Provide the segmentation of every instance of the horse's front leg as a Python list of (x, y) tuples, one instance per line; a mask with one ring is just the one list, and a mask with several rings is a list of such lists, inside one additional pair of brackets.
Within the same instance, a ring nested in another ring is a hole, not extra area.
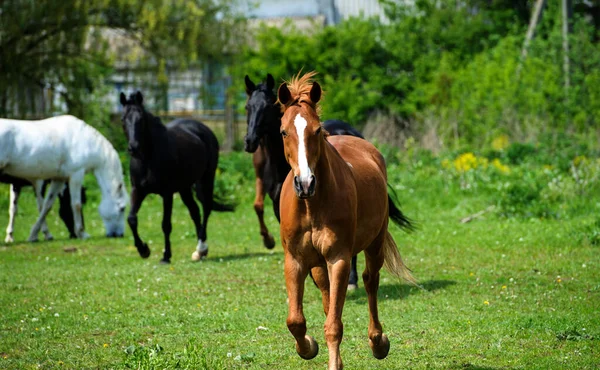
[[(28, 241), (32, 242), (38, 240), (37, 236), (42, 226), (45, 225), (45, 219), (52, 206), (55, 199), (58, 194), (64, 187), (65, 183), (61, 181), (57, 181), (53, 180), (50, 185), (50, 187), (43, 202), (42, 208), (39, 216), (35, 224), (33, 225)], [(52, 236), (47, 231), (46, 236), (48, 240), (48, 235)]]
[(81, 190), (85, 173), (83, 170), (74, 173), (70, 178), (69, 183), (69, 188), (71, 205), (73, 216), (74, 228), (75, 234), (78, 238), (82, 239), (86, 239), (90, 237), (84, 230), (82, 219), (82, 207)]
[(326, 341), (328, 346), (329, 355), (328, 370), (335, 370), (343, 369), (343, 364), (340, 353), (340, 346), (343, 335), (342, 313), (347, 291), (351, 259), (350, 254), (343, 256), (335, 256), (335, 260), (327, 260), (327, 268), (329, 272), (330, 280), (330, 287), (329, 308), (324, 327)]
[(134, 238), (134, 242), (139, 254), (143, 258), (148, 258), (150, 255), (150, 250), (147, 244), (142, 241), (138, 233), (138, 223), (137, 214), (141, 206), (143, 201), (147, 195), (146, 192), (135, 187), (132, 187), (131, 193), (130, 204), (131, 202), (130, 212), (128, 216), (128, 223), (131, 229)]
[(173, 193), (167, 194), (162, 194), (163, 202), (163, 212), (162, 229), (164, 236), (165, 245), (163, 255), (163, 257), (160, 262), (166, 264), (170, 263), (170, 259), (172, 255), (171, 251), (170, 238), (170, 234), (172, 230), (171, 218), (172, 214), (173, 198)]
[(9, 222), (6, 231), (6, 235), (5, 242), (10, 243), (14, 241), (13, 235), (14, 229), (14, 225), (15, 217), (17, 213), (18, 209), (18, 200), (20, 193), (21, 188), (11, 183), (10, 188), (10, 193), (9, 216)]
[(289, 303), (288, 310), (287, 325), (289, 330), (296, 340), (296, 350), (300, 357), (307, 360), (314, 358), (318, 353), (318, 345), (315, 339), (311, 336), (306, 335), (306, 320), (303, 313), (302, 305), (304, 290), (304, 284), (308, 271), (299, 260), (295, 259), (291, 254), (286, 251), (285, 254), (284, 271)]

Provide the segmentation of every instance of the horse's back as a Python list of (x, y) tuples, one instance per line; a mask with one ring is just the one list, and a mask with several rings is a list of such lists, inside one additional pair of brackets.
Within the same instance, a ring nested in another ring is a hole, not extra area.
[(100, 143), (105, 147), (107, 140), (93, 128), (74, 116), (64, 115), (36, 121), (14, 120), (0, 119), (0, 166), (4, 167), (5, 171), (14, 176), (29, 179), (68, 178), (73, 171), (87, 164), (92, 160), (100, 163), (100, 158), (88, 158), (97, 146), (93, 144)]
[(378, 173), (382, 175), (384, 180), (387, 181), (387, 176), (384, 158), (373, 144), (356, 136), (346, 135), (328, 136), (328, 140), (334, 147), (346, 162), (350, 164), (352, 168), (357, 169), (362, 168), (358, 171)]
[(184, 119), (175, 119), (166, 125), (170, 137), (177, 151), (178, 161), (182, 167), (191, 166), (190, 169), (194, 168), (197, 171), (204, 172), (206, 167), (216, 169), (218, 159), (219, 145), (216, 137), (210, 128), (201, 122), (193, 119)]
[(362, 134), (357, 130), (344, 121), (336, 119), (331, 119), (323, 122), (323, 126), (327, 132), (334, 136), (337, 135), (348, 135), (357, 137), (364, 138)]

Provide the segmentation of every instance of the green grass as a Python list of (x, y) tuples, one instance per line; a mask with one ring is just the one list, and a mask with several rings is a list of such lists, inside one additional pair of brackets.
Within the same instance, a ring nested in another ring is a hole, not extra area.
[[(14, 244), (0, 248), (0, 369), (102, 368), (273, 369), (326, 369), (327, 357), (320, 293), (310, 280), (306, 283), (305, 310), (309, 332), (320, 343), (320, 355), (308, 362), (295, 355), (293, 338), (285, 325), (287, 310), (281, 245), (269, 252), (262, 246), (252, 205), (253, 183), (240, 180), (232, 188), (239, 205), (235, 214), (213, 213), (209, 226), (209, 259), (195, 264), (189, 258), (196, 244), (191, 219), (177, 196), (173, 216), (173, 257), (171, 266), (159, 265), (163, 240), (160, 224), (162, 212), (160, 197), (148, 197), (139, 214), (140, 232), (154, 252), (147, 261), (138, 257), (128, 228), (125, 239), (106, 239), (95, 205), (94, 185), (90, 185), (91, 199), (85, 210), (87, 230), (93, 237), (87, 241), (69, 240), (53, 209), (48, 223), (57, 240), (50, 242), (24, 243), (35, 216), (34, 200), (30, 190), (23, 191)], [(364, 288), (349, 292), (344, 310), (344, 339), (340, 350), (347, 369), (465, 369), (591, 369), (600, 367), (600, 246), (588, 241), (600, 207), (598, 196), (588, 198), (588, 210), (562, 219), (503, 218), (491, 213), (463, 225), (458, 220), (487, 207), (495, 198), (487, 192), (463, 192), (433, 171), (392, 169), (392, 174), (404, 212), (419, 221), (420, 231), (408, 235), (393, 226), (392, 231), (405, 261), (426, 290), (408, 286), (383, 272), (379, 296), (380, 315), (392, 346), (388, 358), (379, 362), (371, 356), (367, 338), (368, 313)], [(0, 226), (7, 224), (6, 186), (0, 190)], [(278, 241), (278, 225), (268, 204), (267, 223)], [(76, 252), (65, 252), (65, 247), (76, 247)], [(240, 160), (250, 165), (249, 155)], [(361, 254), (358, 269), (365, 264)]]

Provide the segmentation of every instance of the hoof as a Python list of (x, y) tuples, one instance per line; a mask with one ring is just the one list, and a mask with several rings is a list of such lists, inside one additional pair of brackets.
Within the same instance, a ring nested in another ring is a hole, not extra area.
[(141, 257), (145, 259), (149, 257), (151, 253), (151, 252), (147, 244), (146, 243), (142, 243), (144, 244), (140, 247), (138, 247), (138, 251)]
[(45, 239), (46, 241), (50, 241), (54, 240), (54, 238), (52, 234), (48, 233), (49, 234), (45, 235)]
[(382, 334), (378, 344), (374, 343), (370, 338), (369, 340), (369, 344), (372, 350), (373, 356), (377, 359), (384, 359), (388, 355), (390, 347), (390, 343), (388, 338), (387, 335), (382, 333)]
[(7, 235), (5, 239), (5, 243), (10, 243), (14, 242), (13, 236), (11, 235)]
[(27, 241), (30, 242), (38, 242), (39, 240), (37, 236), (30, 236)]
[(162, 264), (167, 265), (165, 264), (170, 264), (170, 260), (167, 260), (163, 258), (163, 259), (160, 260), (160, 264)]
[(205, 259), (208, 253), (208, 250), (202, 252), (194, 251), (191, 256), (192, 261), (197, 262), (203, 259)]
[(263, 243), (266, 248), (269, 249), (269, 250), (274, 248), (275, 246), (275, 241), (273, 237), (269, 234), (267, 236), (263, 237)]
[(308, 360), (312, 359), (317, 356), (319, 349), (318, 344), (314, 338), (311, 336), (307, 335), (306, 334), (305, 339), (309, 341), (309, 349), (308, 353), (304, 354), (300, 353), (298, 344), (296, 342), (296, 350), (299, 356), (304, 359)]
[(358, 285), (357, 284), (350, 283), (349, 282), (348, 287), (347, 289), (350, 290), (354, 290), (358, 289)]

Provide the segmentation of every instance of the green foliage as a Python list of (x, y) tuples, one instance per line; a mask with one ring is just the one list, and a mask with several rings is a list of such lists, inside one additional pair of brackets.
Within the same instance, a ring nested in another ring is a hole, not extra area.
[(152, 73), (154, 82), (163, 85), (168, 83), (166, 75), (167, 69), (182, 68), (201, 60), (222, 59), (239, 39), (233, 35), (238, 31), (240, 23), (230, 9), (230, 1), (149, 0), (141, 2), (137, 0), (55, 0), (40, 2), (21, 0), (9, 0), (2, 3), (0, 14), (0, 68), (0, 115), (21, 116), (33, 110), (33, 102), (28, 99), (29, 89), (42, 87), (61, 96), (69, 112), (76, 113), (83, 119), (90, 102), (94, 101), (94, 93), (113, 71), (116, 62), (125, 63), (148, 70)]
[(288, 79), (300, 70), (317, 70), (326, 94), (322, 102), (324, 119), (335, 118), (343, 119), (360, 127), (373, 112), (384, 112), (404, 121), (416, 121), (414, 135), (423, 134), (424, 129), (420, 123), (424, 116), (433, 117), (436, 134), (446, 148), (483, 147), (499, 134), (506, 134), (515, 141), (526, 142), (543, 135), (563, 132), (589, 134), (597, 124), (600, 113), (600, 52), (598, 31), (578, 7), (573, 22), (573, 30), (570, 36), (570, 88), (566, 92), (564, 85), (560, 8), (555, 3), (547, 7), (525, 59), (521, 58), (524, 34), (531, 14), (527, 1), (509, 2), (475, 0), (465, 1), (420, 0), (406, 6), (394, 1), (384, 1), (390, 23), (382, 23), (375, 19), (349, 19), (333, 27), (315, 28), (308, 32), (299, 31), (289, 24), (282, 28), (264, 27), (257, 31), (256, 43), (244, 49), (234, 70), (236, 89), (243, 90), (243, 74), (262, 79), (268, 71), (278, 78)]

